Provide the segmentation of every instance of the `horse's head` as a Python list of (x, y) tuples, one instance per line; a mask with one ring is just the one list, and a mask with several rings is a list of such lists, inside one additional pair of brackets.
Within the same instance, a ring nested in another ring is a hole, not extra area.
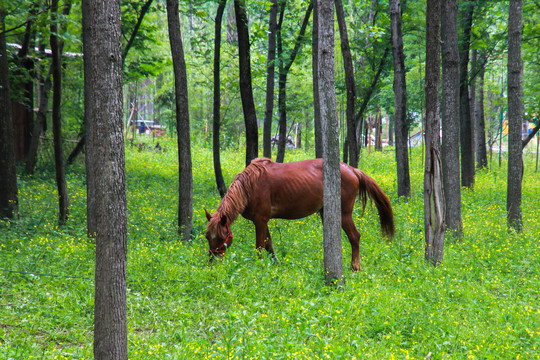
[(217, 214), (211, 215), (205, 208), (206, 216), (208, 220), (206, 236), (209, 244), (209, 249), (210, 259), (212, 259), (216, 256), (220, 256), (225, 254), (227, 248), (231, 246), (233, 241), (233, 236), (230, 230), (229, 224), (226, 216), (222, 215), (220, 216)]

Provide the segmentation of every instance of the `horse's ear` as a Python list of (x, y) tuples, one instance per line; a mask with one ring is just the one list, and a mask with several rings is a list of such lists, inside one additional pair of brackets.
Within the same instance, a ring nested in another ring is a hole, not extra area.
[(212, 215), (208, 212), (209, 211), (205, 209), (206, 217), (209, 222), (212, 217)]
[(222, 215), (221, 220), (220, 218), (220, 223), (223, 227), (224, 226), (227, 224), (227, 220), (226, 216)]

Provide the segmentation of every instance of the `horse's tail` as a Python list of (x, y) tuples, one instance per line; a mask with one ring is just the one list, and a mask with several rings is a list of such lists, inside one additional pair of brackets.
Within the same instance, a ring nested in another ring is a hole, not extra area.
[(395, 230), (393, 212), (391, 204), (387, 196), (378, 184), (374, 180), (359, 169), (354, 168), (354, 171), (359, 181), (359, 197), (362, 203), (363, 209), (365, 211), (368, 196), (374, 202), (379, 214), (381, 229), (383, 233), (391, 238), (394, 236)]

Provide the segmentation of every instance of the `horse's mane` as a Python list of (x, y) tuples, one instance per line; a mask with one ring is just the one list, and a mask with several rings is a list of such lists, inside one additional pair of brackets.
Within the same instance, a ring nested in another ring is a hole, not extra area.
[(243, 212), (247, 205), (253, 191), (254, 186), (263, 172), (264, 172), (267, 165), (272, 163), (272, 160), (267, 158), (256, 158), (240, 173), (235, 177), (229, 188), (208, 225), (209, 228), (214, 228), (224, 215), (227, 219), (227, 224), (230, 224), (235, 221), (239, 214)]

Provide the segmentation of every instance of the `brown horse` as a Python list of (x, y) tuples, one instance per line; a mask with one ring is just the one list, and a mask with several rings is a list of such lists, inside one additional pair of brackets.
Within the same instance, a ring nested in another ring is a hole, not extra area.
[[(275, 254), (267, 223), (271, 218), (296, 219), (306, 217), (316, 212), (322, 213), (323, 205), (323, 166), (322, 159), (318, 159), (287, 163), (276, 163), (267, 158), (258, 158), (237, 175), (215, 213), (211, 215), (205, 210), (208, 221), (206, 234), (211, 258), (225, 253), (227, 247), (231, 247), (233, 238), (230, 227), (239, 214), (253, 222), (256, 230), (256, 247), (259, 251), (263, 247), (271, 254)], [(394, 224), (392, 208), (389, 199), (373, 179), (361, 171), (341, 162), (341, 205), (342, 227), (349, 239), (352, 249), (352, 259), (351, 266), (354, 271), (360, 270), (359, 255), (359, 243), (360, 235), (355, 226), (352, 216), (355, 200), (358, 195), (365, 210), (368, 195), (375, 204), (378, 210), (381, 228), (384, 234), (393, 237), (394, 233)]]

